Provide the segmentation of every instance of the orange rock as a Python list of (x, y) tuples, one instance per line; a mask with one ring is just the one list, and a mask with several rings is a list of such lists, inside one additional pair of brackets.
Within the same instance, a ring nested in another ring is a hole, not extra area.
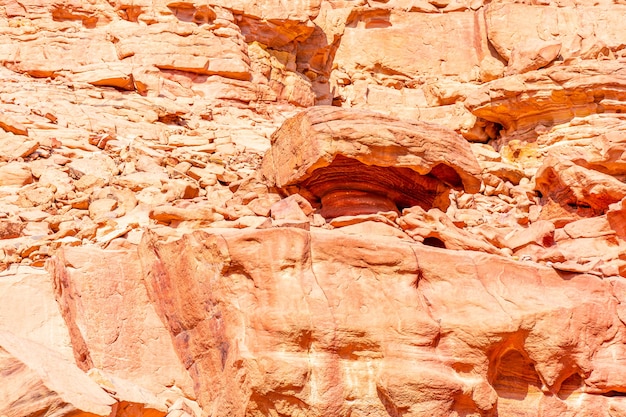
[[(490, 4), (485, 13), (487, 32), (491, 43), (497, 52), (507, 60), (511, 59), (512, 51), (518, 46), (528, 41), (532, 42), (540, 40), (555, 40), (563, 43), (562, 55), (570, 57), (583, 56), (593, 59), (599, 57), (586, 55), (580, 48), (581, 40), (594, 38), (606, 45), (608, 50), (617, 50), (624, 41), (624, 34), (621, 28), (625, 25), (620, 16), (624, 9), (622, 5), (618, 7), (594, 4), (580, 4), (574, 7), (560, 7), (555, 4), (546, 4), (539, 7), (532, 4), (502, 2), (497, 4)], [(600, 21), (604, 22), (605, 30), (596, 33), (593, 28)]]
[[(147, 233), (139, 249), (151, 292), (170, 328), (181, 335), (176, 346), (190, 361), (202, 405), (211, 404), (217, 416), (256, 410), (282, 410), (283, 404), (267, 400), (279, 396), (309, 415), (344, 414), (366, 409), (375, 414), (390, 410), (411, 410), (415, 413), (505, 413), (512, 415), (539, 409), (553, 397), (559, 398), (552, 409), (581, 409), (590, 415), (608, 407), (608, 398), (600, 394), (619, 387), (622, 379), (603, 358), (613, 350), (613, 338), (624, 339), (626, 330), (616, 315), (617, 303), (610, 283), (585, 274), (563, 278), (551, 269), (472, 252), (453, 252), (387, 238), (373, 242), (369, 237), (356, 237), (331, 231), (307, 232), (290, 229), (272, 229), (261, 231), (195, 233), (167, 243), (155, 233)], [(593, 377), (579, 376), (583, 369), (596, 369)], [(271, 262), (278, 257), (284, 261), (279, 269)], [(210, 300), (211, 310), (202, 308)], [(395, 276), (382, 282), (379, 277)], [(350, 382), (358, 374), (358, 384)], [(212, 277), (204, 281), (194, 277)]]
[(553, 159), (546, 159), (543, 165), (538, 171), (535, 178), (535, 187), (545, 197), (557, 201), (566, 210), (587, 217), (605, 213), (609, 205), (619, 201), (626, 196), (626, 185), (613, 177), (605, 174), (578, 166), (568, 161), (560, 161)]
[(0, 114), (0, 127), (7, 132), (13, 133), (17, 135), (21, 135), (28, 136), (28, 129), (22, 124), (14, 120), (10, 117), (4, 114)]
[(574, 118), (604, 112), (603, 100), (609, 96), (614, 104), (612, 111), (621, 112), (617, 104), (625, 100), (620, 84), (626, 83), (626, 79), (622, 73), (620, 63), (615, 61), (592, 61), (586, 60), (575, 66), (555, 66), (529, 73), (501, 78), (486, 84), (476, 91), (469, 94), (465, 104), (474, 115), (487, 120), (501, 124), (506, 129), (523, 131), (544, 123), (549, 126), (555, 124), (567, 122)]
[(0, 372), (6, 385), (11, 390), (3, 389), (0, 413), (12, 417), (54, 413), (60, 416), (81, 415), (111, 416), (116, 401), (111, 397), (77, 367), (57, 353), (37, 343), (15, 336), (3, 330), (0, 334)]
[(511, 52), (511, 57), (509, 61), (509, 65), (505, 74), (507, 75), (523, 73), (542, 68), (553, 62), (557, 57), (561, 50), (561, 42), (554, 41), (528, 40), (526, 43), (514, 46)]
[[(152, 393), (167, 398), (178, 390), (189, 397), (193, 397), (189, 376), (173, 350), (170, 336), (156, 315), (141, 280), (140, 264), (133, 251), (106, 251), (93, 248), (67, 248), (59, 253), (59, 258), (50, 264), (49, 268), (54, 277), (55, 294), (62, 308), (63, 317), (67, 323), (77, 364), (85, 371), (95, 367), (115, 376), (129, 381), (148, 390)], [(110, 269), (110, 265), (117, 265), (117, 269)]]
[(440, 14), (410, 13), (373, 8), (353, 8), (346, 20), (346, 28), (342, 37), (335, 59), (342, 64), (343, 70), (351, 74), (370, 71), (382, 74), (396, 74), (408, 80), (424, 75), (463, 75), (467, 78), (474, 67), (479, 65), (488, 47), (485, 29), (480, 18), (473, 13), (459, 12), (444, 13)]
[[(437, 207), (445, 208), (449, 205), (448, 192), (450, 188), (464, 188), (470, 192), (477, 191), (479, 181), (476, 177), (479, 167), (468, 145), (456, 134), (436, 125), (405, 122), (373, 113), (324, 107), (315, 107), (289, 120), (272, 136), (272, 148), (265, 156), (261, 172), (271, 186), (276, 186), (288, 193), (299, 192), (315, 206), (320, 206), (324, 217), (331, 218), (347, 214), (360, 214), (393, 211), (416, 205), (426, 208)], [(452, 147), (456, 150), (453, 157), (443, 154)]]
[(0, 5), (0, 239), (0, 417), (65, 417), (338, 416), (474, 416), (613, 417), (625, 415), (626, 267), (626, 109), (624, 5), (606, 0), (298, 0), (175, 0), (3, 0)]

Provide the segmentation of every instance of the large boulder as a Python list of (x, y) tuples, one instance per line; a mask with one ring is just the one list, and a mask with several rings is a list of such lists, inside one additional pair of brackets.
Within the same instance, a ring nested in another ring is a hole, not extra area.
[(448, 191), (453, 188), (476, 193), (481, 185), (477, 175), (480, 169), (468, 143), (457, 133), (435, 124), (405, 121), (372, 112), (320, 106), (309, 109), (286, 121), (272, 136), (272, 147), (264, 157), (261, 172), (268, 185), (277, 187), (287, 194), (300, 193), (321, 209), (322, 216), (329, 218), (347, 214), (365, 214), (380, 211), (397, 211), (420, 204), (425, 210), (434, 207), (445, 209), (449, 204)]

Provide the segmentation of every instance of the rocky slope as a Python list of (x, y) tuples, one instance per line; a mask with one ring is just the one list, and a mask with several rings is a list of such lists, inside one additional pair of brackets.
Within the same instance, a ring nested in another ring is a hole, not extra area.
[(244, 0), (178, 1), (153, 0), (0, 0), (0, 417), (409, 416), (626, 416), (626, 209), (626, 6), (619, 1), (345, 0), (260, 1)]

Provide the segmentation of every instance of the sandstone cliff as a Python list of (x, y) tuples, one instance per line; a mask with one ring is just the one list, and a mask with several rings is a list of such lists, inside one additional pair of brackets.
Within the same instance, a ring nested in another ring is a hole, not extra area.
[(0, 0), (0, 417), (453, 416), (626, 417), (626, 143), (626, 5), (619, 1), (552, 0), (262, 0)]

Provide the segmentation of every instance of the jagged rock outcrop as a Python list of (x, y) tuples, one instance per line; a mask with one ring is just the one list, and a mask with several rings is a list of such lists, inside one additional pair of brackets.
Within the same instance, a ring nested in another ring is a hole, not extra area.
[[(622, 407), (623, 371), (610, 358), (621, 353), (626, 328), (619, 318), (622, 295), (614, 291), (622, 278), (604, 280), (590, 275), (562, 276), (554, 270), (473, 252), (452, 252), (389, 238), (342, 235), (334, 231), (270, 230), (196, 232), (168, 242), (159, 230), (146, 235), (139, 249), (152, 296), (161, 307), (160, 314), (174, 334), (201, 390), (200, 404), (210, 404), (215, 415), (271, 414), (342, 415), (386, 415), (401, 412), (419, 415), (489, 414), (516, 415), (534, 407), (549, 407), (560, 412), (599, 415), (610, 407)], [(535, 294), (539, 286), (545, 294)]]
[[(0, 410), (3, 414), (12, 417), (36, 415), (57, 416), (129, 416), (166, 416), (166, 406), (149, 403), (149, 393), (143, 393), (135, 388), (123, 390), (124, 384), (113, 384), (109, 381), (100, 381), (109, 383), (103, 387), (80, 370), (77, 366), (46, 347), (26, 339), (22, 339), (7, 332), (0, 332), (0, 370), (4, 383), (2, 394), (2, 403)], [(134, 403), (137, 398), (140, 403)]]
[(626, 187), (623, 4), (608, 1), (354, 0), (259, 1), (73, 0), (0, 0), (0, 416), (12, 417), (399, 416), (613, 417), (626, 415), (624, 368), (624, 279), (626, 275)]

